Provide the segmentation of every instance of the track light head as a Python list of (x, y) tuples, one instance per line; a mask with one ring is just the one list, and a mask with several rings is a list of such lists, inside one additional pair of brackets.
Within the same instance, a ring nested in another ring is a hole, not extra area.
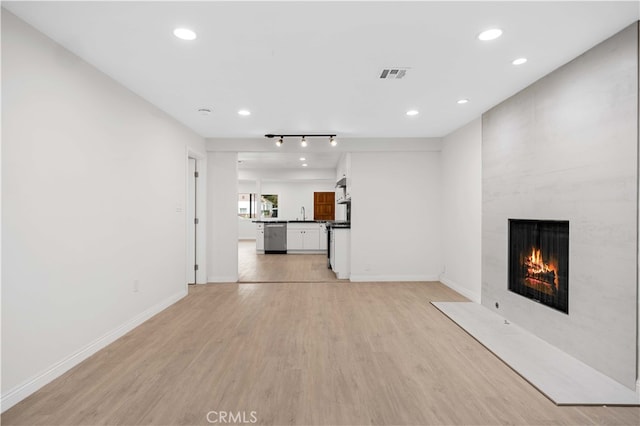
[(263, 136), (270, 139), (277, 138), (275, 143), (277, 147), (281, 147), (284, 141), (284, 138), (289, 137), (294, 138), (300, 137), (301, 139), (300, 143), (303, 148), (308, 146), (307, 137), (328, 137), (331, 146), (335, 147), (337, 144), (336, 134), (274, 134), (270, 133)]

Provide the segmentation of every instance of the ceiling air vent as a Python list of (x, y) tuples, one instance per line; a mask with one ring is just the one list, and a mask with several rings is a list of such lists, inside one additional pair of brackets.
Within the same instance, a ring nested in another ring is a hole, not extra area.
[(391, 68), (389, 69), (383, 69), (380, 75), (380, 79), (385, 79), (389, 80), (394, 79), (401, 79), (405, 76), (408, 69), (409, 68)]

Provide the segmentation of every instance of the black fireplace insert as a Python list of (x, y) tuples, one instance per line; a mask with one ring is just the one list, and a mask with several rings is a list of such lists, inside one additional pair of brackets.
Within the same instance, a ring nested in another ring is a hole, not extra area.
[(509, 219), (509, 246), (508, 287), (511, 291), (568, 314), (569, 266), (569, 221), (531, 220)]

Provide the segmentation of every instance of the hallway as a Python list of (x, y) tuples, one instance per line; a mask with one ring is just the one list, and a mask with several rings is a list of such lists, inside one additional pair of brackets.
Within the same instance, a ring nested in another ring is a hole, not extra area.
[(238, 244), (238, 272), (239, 282), (247, 283), (266, 282), (333, 282), (342, 281), (349, 282), (345, 280), (338, 280), (333, 272), (327, 268), (327, 254), (288, 254), (284, 255), (276, 254), (265, 255), (256, 253), (254, 240), (240, 240)]

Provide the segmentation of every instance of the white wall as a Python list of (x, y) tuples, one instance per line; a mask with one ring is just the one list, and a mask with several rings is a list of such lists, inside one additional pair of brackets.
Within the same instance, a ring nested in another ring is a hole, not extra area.
[(147, 318), (185, 295), (186, 225), (185, 213), (187, 148), (204, 152), (204, 140), (151, 105), (3, 9), (2, 14), (2, 242), (2, 409), (5, 410)]
[(209, 152), (207, 159), (207, 227), (208, 231), (207, 248), (208, 260), (207, 264), (208, 282), (236, 282), (238, 278), (238, 251), (237, 247), (238, 233), (238, 222), (237, 211), (238, 189), (237, 154), (232, 152)]
[[(309, 221), (314, 219), (313, 211), (314, 192), (334, 192), (335, 183), (333, 177), (336, 171), (332, 171), (330, 179), (317, 179), (275, 180), (261, 181), (260, 185), (253, 181), (245, 180), (239, 180), (238, 187), (238, 192), (257, 192), (259, 186), (262, 194), (278, 194), (279, 219), (288, 220), (302, 219), (301, 209), (303, 205), (306, 210), (306, 217)], [(238, 239), (255, 239), (255, 225), (252, 220), (238, 217)], [(238, 173), (242, 176), (249, 176), (260, 179), (261, 173), (254, 171), (250, 173)], [(270, 171), (265, 170), (264, 176), (277, 177), (278, 173), (274, 170)], [(287, 171), (281, 171), (281, 175), (286, 177), (292, 175)], [(320, 175), (325, 177), (326, 173), (322, 171)], [(311, 176), (319, 176), (314, 171)], [(297, 175), (300, 179), (306, 175)]]
[[(499, 302), (501, 315), (632, 389), (636, 384), (638, 291), (637, 270), (638, 156), (638, 24), (636, 23), (483, 114), (482, 304), (495, 311), (495, 302)], [(569, 220), (569, 313), (565, 314), (508, 291), (508, 218), (562, 220)]]
[(439, 280), (443, 283), (473, 301), (480, 303), (481, 291), (481, 228), (482, 160), (481, 156), (482, 138), (481, 118), (478, 118), (444, 138), (441, 156), (442, 178), (442, 244), (443, 270)]
[(238, 170), (238, 179), (243, 182), (248, 181), (268, 180), (275, 181), (333, 181), (335, 177), (335, 169), (302, 168), (298, 169), (286, 169), (265, 168), (261, 169), (242, 169)]
[(306, 218), (313, 221), (314, 205), (314, 192), (334, 192), (335, 182), (332, 180), (323, 182), (306, 182), (302, 181), (294, 182), (279, 182), (263, 181), (262, 186), (262, 194), (278, 194), (278, 219), (289, 220), (302, 219), (301, 207), (304, 206), (306, 211)]
[[(242, 240), (249, 239), (256, 239), (256, 225), (252, 222), (257, 219), (248, 219), (237, 216), (238, 226), (238, 239)], [(238, 193), (257, 193), (259, 190), (259, 185), (254, 181), (238, 181)]]
[(396, 152), (372, 153), (354, 152), (351, 156), (351, 182), (352, 206), (351, 229), (351, 281), (437, 281), (441, 269), (440, 236), (441, 196), (440, 152)]

